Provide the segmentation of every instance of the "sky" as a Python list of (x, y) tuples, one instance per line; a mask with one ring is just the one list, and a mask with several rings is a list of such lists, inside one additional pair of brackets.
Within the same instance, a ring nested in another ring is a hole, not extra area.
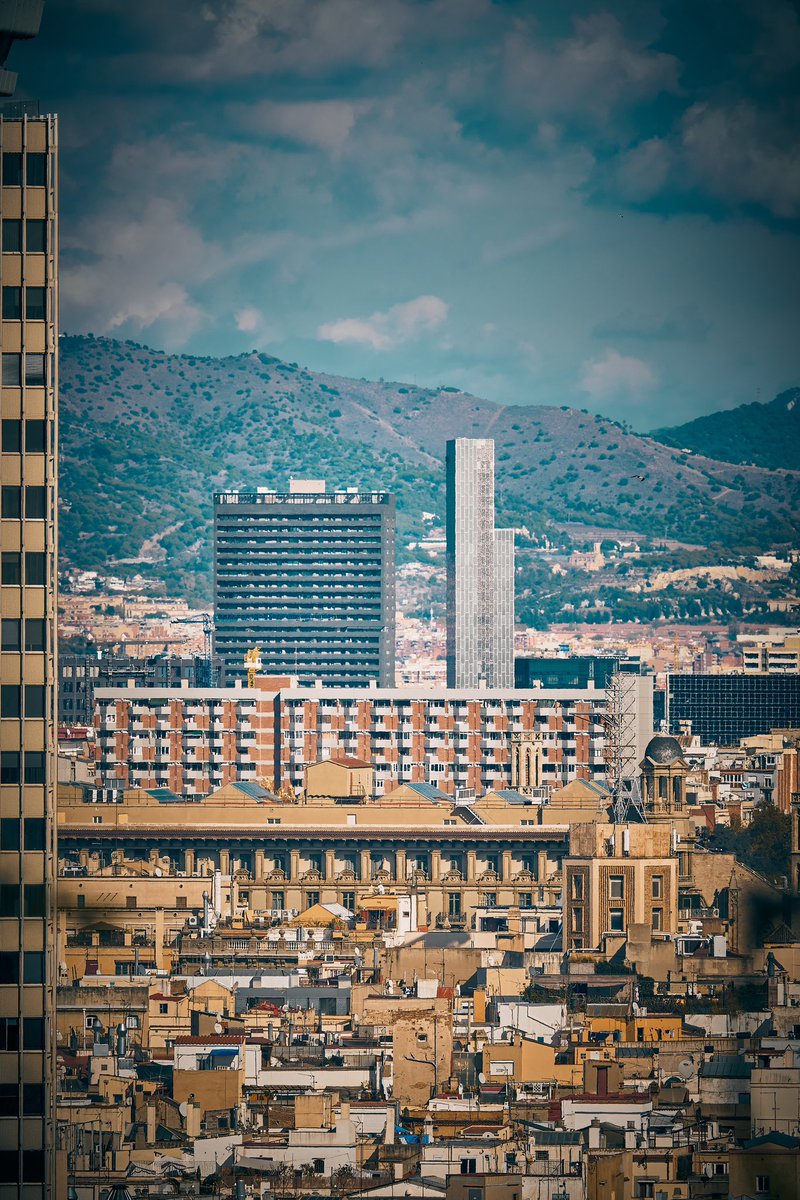
[(625, 420), (642, 432), (800, 386), (800, 8), (787, 0), (613, 0), (608, 4), (512, 0), (47, 0), (39, 38), (15, 47), (8, 65), (20, 73), (19, 97), (31, 95), (60, 116), (62, 330), (126, 338), (171, 351), (218, 355), (258, 349), (318, 371), (460, 388), (504, 404), (566, 404)]

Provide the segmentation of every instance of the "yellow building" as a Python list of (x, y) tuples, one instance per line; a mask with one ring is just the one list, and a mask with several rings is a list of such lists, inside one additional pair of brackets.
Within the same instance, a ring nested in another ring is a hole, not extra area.
[(643, 924), (655, 932), (676, 932), (678, 928), (678, 859), (671, 851), (671, 830), (667, 825), (633, 824), (580, 824), (570, 827), (569, 852), (563, 863), (565, 948), (572, 951), (589, 950), (612, 953), (622, 945), (632, 925)]
[[(2, 510), (0, 514), (0, 607), (2, 611), (2, 648), (0, 652), (0, 742), (2, 746), (0, 793), (0, 1011), (7, 1040), (3, 1047), (4, 1118), (0, 1123), (0, 1160), (11, 1163), (0, 1183), (18, 1185), (13, 1195), (32, 1197), (53, 1194), (55, 1186), (54, 1128), (55, 1110), (54, 1048), (55, 966), (54, 948), (55, 874), (54, 833), (57, 766), (55, 683), (57, 591), (57, 358), (58, 336), (57, 228), (57, 121), (55, 117), (0, 117), (2, 264), (2, 323), (0, 331), (2, 358)], [(29, 36), (39, 26), (33, 5), (6, 6), (0, 16), (0, 61), (7, 54), (6, 34), (21, 21)]]

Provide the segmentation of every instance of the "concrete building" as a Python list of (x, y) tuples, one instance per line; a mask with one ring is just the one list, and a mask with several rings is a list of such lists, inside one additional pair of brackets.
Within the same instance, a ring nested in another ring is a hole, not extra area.
[(245, 677), (245, 653), (257, 647), (265, 673), (293, 675), (307, 685), (317, 680), (335, 687), (392, 686), (394, 682), (395, 627), (395, 503), (391, 494), (351, 489), (327, 493), (323, 481), (292, 480), (287, 494), (263, 488), (255, 492), (223, 492), (214, 495), (215, 652), (223, 662), (227, 680)]
[(447, 616), (447, 681), (451, 688), (477, 687), (482, 680), (489, 688), (509, 688), (513, 686), (514, 560), (514, 530), (495, 530), (494, 477), (494, 442), (489, 439), (456, 438), (448, 441), (446, 450), (447, 513), (446, 518)]
[[(402, 783), (429, 784), (453, 796), (463, 788), (475, 794), (512, 787), (525, 793), (562, 787), (575, 779), (604, 783), (607, 767), (604, 693), (593, 690), (380, 689), (297, 688), (289, 680), (256, 679), (256, 688), (190, 689), (98, 688), (95, 723), (98, 750), (97, 781), (100, 788), (167, 787), (180, 796), (202, 795), (229, 781), (260, 782), (265, 788), (303, 790), (307, 768), (323, 759), (356, 759), (373, 767), (375, 795), (381, 795)], [(652, 695), (652, 677), (630, 677), (638, 686), (625, 719), (631, 721), (633, 746), (642, 752), (650, 734), (648, 700)]]
[(60, 654), (58, 658), (58, 721), (60, 725), (92, 725), (94, 718), (94, 693), (96, 688), (129, 685), (172, 688), (209, 686), (208, 673), (211, 665), (214, 686), (224, 685), (224, 673), (217, 659), (210, 663), (202, 656), (180, 657), (174, 655), (162, 654), (145, 657), (134, 657), (122, 654)]
[[(58, 306), (57, 237), (57, 120), (26, 115), (25, 105), (19, 117), (0, 112), (2, 281), (2, 511), (0, 515), (2, 640), (0, 669), (0, 1068), (2, 1072), (2, 1109), (0, 1113), (0, 1195), (32, 1197), (55, 1194), (54, 1120), (55, 974), (54, 970), (56, 718), (57, 388)], [(41, 4), (4, 5), (0, 18), (0, 54), (4, 58), (12, 39), (37, 32)], [(0, 91), (13, 87), (13, 74), (0, 72)]]
[(743, 671), (747, 674), (779, 675), (800, 673), (800, 629), (772, 628), (765, 633), (757, 634), (740, 634), (736, 640), (741, 645)]

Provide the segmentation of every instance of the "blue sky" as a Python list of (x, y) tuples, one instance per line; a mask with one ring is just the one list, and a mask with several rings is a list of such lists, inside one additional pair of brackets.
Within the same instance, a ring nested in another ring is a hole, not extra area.
[(40, 37), (12, 52), (22, 89), (61, 114), (62, 329), (130, 338), (167, 349), (206, 354), (238, 353), (254, 347), (323, 371), (460, 387), (505, 404), (570, 404), (624, 419), (643, 431), (799, 385), (800, 23), (797, 6), (781, 0), (580, 3), (462, 0), (47, 0)]

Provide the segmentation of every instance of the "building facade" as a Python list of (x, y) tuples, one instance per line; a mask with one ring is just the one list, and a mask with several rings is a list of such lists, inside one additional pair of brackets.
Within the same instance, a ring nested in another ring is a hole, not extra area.
[(800, 673), (800, 629), (770, 629), (767, 633), (740, 635), (737, 639), (741, 646), (743, 671), (747, 674), (757, 674), (780, 675)]
[(0, 1116), (0, 1197), (55, 1195), (54, 1152), (54, 997), (56, 702), (57, 528), (57, 358), (58, 336), (57, 228), (57, 118), (0, 116), (2, 284), (2, 487), (0, 600), (2, 607), (2, 650), (0, 654), (0, 1014), (0, 1063), (3, 1089)]
[[(94, 718), (94, 688), (134, 683), (138, 686), (179, 688), (184, 685), (193, 688), (206, 686), (209, 664), (203, 656), (181, 657), (170, 655), (157, 655), (139, 658), (122, 655), (58, 654), (58, 720), (60, 725), (92, 725)], [(215, 660), (211, 664), (215, 684), (225, 684), (221, 663)]]
[(676, 735), (687, 732), (697, 735), (704, 745), (738, 745), (742, 739), (768, 733), (774, 729), (788, 730), (800, 728), (800, 674), (740, 674), (700, 675), (668, 674), (667, 679), (667, 719), (669, 732)]
[[(377, 796), (402, 783), (430, 783), (451, 796), (466, 788), (476, 794), (512, 786), (523, 790), (560, 787), (577, 778), (602, 783), (607, 775), (605, 694), (591, 689), (518, 691), (297, 688), (285, 681), (260, 680), (258, 688), (180, 689), (117, 688), (96, 690), (97, 784), (105, 788), (168, 787), (178, 795), (202, 795), (230, 780), (258, 781), (274, 791), (285, 785), (302, 791), (306, 768), (319, 760), (352, 758), (374, 765)], [(519, 766), (528, 762), (527, 775)]]
[(446, 451), (447, 683), (452, 688), (476, 687), (482, 679), (488, 687), (509, 688), (513, 686), (514, 562), (514, 530), (495, 530), (494, 473), (494, 442), (490, 439), (457, 438), (448, 441)]
[(319, 679), (330, 686), (357, 687), (374, 683), (390, 687), (394, 681), (395, 631), (395, 502), (389, 493), (351, 490), (326, 493), (324, 482), (293, 480), (287, 494), (268, 490), (217, 493), (214, 498), (215, 652), (223, 662), (227, 680), (245, 677), (245, 654), (257, 647), (265, 673), (292, 674), (308, 685)]

